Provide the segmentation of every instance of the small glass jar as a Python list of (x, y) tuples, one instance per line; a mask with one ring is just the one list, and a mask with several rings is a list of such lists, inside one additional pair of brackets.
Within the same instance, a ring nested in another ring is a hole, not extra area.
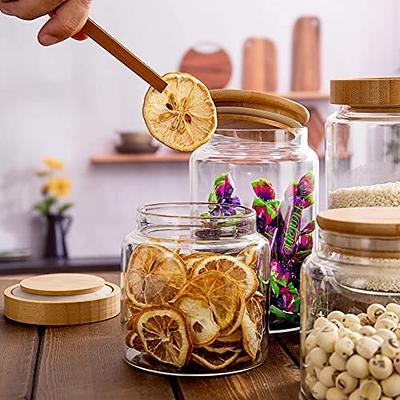
[(287, 331), (299, 328), (299, 298), (300, 266), (312, 249), (315, 212), (317, 206), (318, 158), (316, 154), (308, 145), (308, 128), (289, 128), (287, 129), (218, 129), (211, 140), (193, 153), (190, 161), (191, 197), (194, 201), (210, 201), (225, 204), (241, 204), (257, 210), (257, 230), (269, 240), (271, 248), (271, 269), (270, 332)]
[(400, 312), (400, 208), (364, 208), (332, 209), (318, 214), (319, 235), (318, 248), (303, 264), (301, 276), (302, 301), (301, 308), (301, 390), (304, 399), (338, 399), (351, 398), (380, 399), (383, 395), (393, 399), (400, 394), (400, 328), (399, 324)]
[(331, 81), (331, 103), (340, 105), (339, 110), (331, 115), (327, 120), (326, 127), (326, 194), (328, 208), (361, 207), (381, 206), (390, 207), (400, 207), (400, 78), (381, 78), (342, 80)]
[(220, 205), (205, 203), (183, 202), (145, 205), (138, 210), (137, 229), (126, 237), (122, 251), (122, 314), (126, 347), (125, 361), (139, 369), (170, 375), (197, 376), (211, 376), (239, 372), (253, 368), (263, 363), (267, 355), (268, 332), (266, 321), (267, 297), (269, 282), (269, 243), (256, 232), (256, 218), (253, 210), (237, 205)]

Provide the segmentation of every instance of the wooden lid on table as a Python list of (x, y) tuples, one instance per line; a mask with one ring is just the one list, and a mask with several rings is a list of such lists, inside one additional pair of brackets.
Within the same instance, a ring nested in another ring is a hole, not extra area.
[(348, 105), (355, 107), (369, 107), (373, 106), (378, 107), (400, 107), (400, 77), (377, 77), (373, 78), (343, 79), (331, 80), (330, 90), (331, 88), (330, 101), (333, 104)]
[[(302, 127), (309, 119), (310, 115), (307, 109), (303, 105), (288, 99), (274, 95), (260, 92), (232, 89), (211, 90), (212, 97), (217, 109), (218, 117), (226, 126), (226, 121), (229, 120), (235, 125), (234, 120), (242, 126), (237, 128), (252, 128), (254, 124), (256, 128), (276, 128), (281, 129)], [(248, 123), (250, 127), (245, 126)]]
[(347, 234), (361, 236), (391, 238), (400, 238), (400, 207), (362, 207), (358, 208), (349, 208), (333, 209), (322, 212), (318, 214), (317, 219), (318, 225), (322, 230), (342, 234)]
[(20, 283), (7, 288), (4, 292), (4, 315), (15, 321), (29, 324), (42, 325), (72, 325), (102, 321), (118, 315), (120, 311), (120, 290), (118, 286), (94, 275), (66, 273), (67, 274), (54, 274), (42, 275), (25, 279)]

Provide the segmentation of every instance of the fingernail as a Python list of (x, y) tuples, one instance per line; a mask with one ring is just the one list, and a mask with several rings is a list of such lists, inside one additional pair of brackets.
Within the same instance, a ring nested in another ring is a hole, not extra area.
[(5, 9), (1, 9), (1, 12), (6, 15), (11, 16), (15, 15), (11, 12)]
[(46, 34), (39, 36), (39, 40), (42, 45), (47, 46), (52, 45), (59, 42), (59, 39), (56, 37), (52, 35)]

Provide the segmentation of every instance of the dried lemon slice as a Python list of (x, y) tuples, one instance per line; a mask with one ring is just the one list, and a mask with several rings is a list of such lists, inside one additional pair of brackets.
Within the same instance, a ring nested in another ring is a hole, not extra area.
[(234, 257), (225, 255), (221, 255), (219, 256), (215, 256), (209, 257), (197, 263), (193, 271), (193, 276), (195, 276), (205, 272), (213, 270), (225, 273), (237, 281), (244, 294), (246, 299), (250, 298), (255, 292), (258, 286), (258, 278), (254, 271), (242, 262)]
[(184, 318), (180, 311), (171, 306), (164, 305), (146, 308), (136, 317), (136, 330), (144, 346), (146, 352), (154, 358), (164, 363), (170, 364), (179, 367), (183, 367), (186, 363), (190, 355), (192, 347), (188, 329)]
[(186, 255), (182, 257), (186, 264), (188, 275), (188, 277), (191, 277), (193, 270), (194, 266), (200, 261), (208, 257), (218, 255), (217, 253), (207, 252), (193, 252), (192, 254)]
[(127, 334), (125, 340), (126, 345), (129, 347), (133, 348), (138, 351), (143, 351), (145, 350), (142, 342), (138, 333), (134, 330), (130, 330)]
[(188, 296), (184, 296), (179, 298), (174, 304), (183, 314), (189, 326), (192, 341), (194, 345), (201, 346), (209, 344), (213, 342), (219, 333), (220, 329), (219, 325), (214, 320), (213, 314), (207, 302), (201, 299), (195, 299)]
[(141, 244), (136, 246), (130, 258), (126, 274), (126, 291), (128, 299), (135, 305), (141, 307), (148, 305), (158, 305), (172, 300), (187, 280), (186, 267), (182, 259), (173, 252), (166, 248), (158, 245), (148, 244)]
[(162, 78), (169, 84), (161, 94), (151, 86), (145, 96), (143, 107), (143, 116), (148, 129), (153, 137), (172, 149), (180, 151), (193, 151), (201, 145), (209, 141), (217, 126), (217, 112), (209, 91), (205, 85), (195, 77), (185, 73), (174, 72), (165, 74)]
[(218, 337), (216, 341), (219, 344), (227, 346), (235, 346), (242, 341), (243, 338), (241, 329), (238, 329), (232, 333), (228, 335)]
[(243, 346), (246, 352), (253, 361), (255, 359), (260, 349), (263, 337), (264, 331), (264, 310), (261, 304), (253, 297), (247, 302), (245, 312), (242, 321)]
[(257, 260), (259, 251), (258, 245), (250, 245), (240, 252), (236, 257), (237, 259), (245, 264), (249, 267), (253, 267), (257, 264)]
[(222, 353), (210, 352), (201, 348), (196, 350), (196, 352), (192, 354), (192, 361), (201, 366), (211, 370), (220, 370), (224, 369), (235, 362), (239, 358), (240, 354), (240, 350), (229, 351)]
[(205, 301), (209, 306), (213, 314), (215, 320), (219, 326), (221, 335), (231, 332), (232, 327), (237, 324), (237, 319), (241, 320), (244, 311), (243, 296), (240, 288), (234, 279), (230, 278), (229, 275), (216, 271), (209, 271), (202, 274), (191, 279), (181, 290), (178, 297), (187, 296)]

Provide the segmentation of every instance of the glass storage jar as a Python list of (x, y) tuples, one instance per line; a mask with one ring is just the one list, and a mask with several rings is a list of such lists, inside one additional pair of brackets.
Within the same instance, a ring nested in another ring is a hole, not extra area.
[(207, 376), (233, 373), (250, 369), (264, 363), (267, 352), (268, 332), (266, 328), (266, 314), (269, 279), (269, 246), (267, 241), (256, 232), (255, 210), (236, 205), (217, 205), (206, 203), (183, 202), (145, 205), (138, 210), (137, 229), (126, 237), (122, 251), (122, 286), (124, 334), (126, 346), (126, 361), (137, 368), (162, 374), (192, 376)]
[(315, 212), (317, 206), (318, 158), (314, 151), (308, 146), (308, 128), (289, 128), (287, 129), (218, 129), (211, 140), (193, 153), (190, 161), (191, 193), (192, 200), (217, 202), (224, 204), (241, 204), (255, 209), (257, 214), (257, 230), (270, 241), (271, 253), (271, 286), (269, 332), (286, 331), (299, 328), (299, 316), (300, 298), (299, 294), (300, 266), (312, 249)]
[(379, 78), (336, 80), (331, 81), (331, 103), (340, 105), (340, 109), (329, 117), (326, 124), (326, 195), (328, 208), (386, 206), (400, 206), (400, 78)]
[(399, 325), (400, 309), (400, 208), (361, 208), (333, 209), (320, 213), (317, 218), (320, 231), (317, 251), (310, 256), (303, 265), (301, 275), (302, 302), (301, 307), (301, 389), (303, 397), (309, 399), (371, 399), (396, 398), (400, 395), (400, 329)]

